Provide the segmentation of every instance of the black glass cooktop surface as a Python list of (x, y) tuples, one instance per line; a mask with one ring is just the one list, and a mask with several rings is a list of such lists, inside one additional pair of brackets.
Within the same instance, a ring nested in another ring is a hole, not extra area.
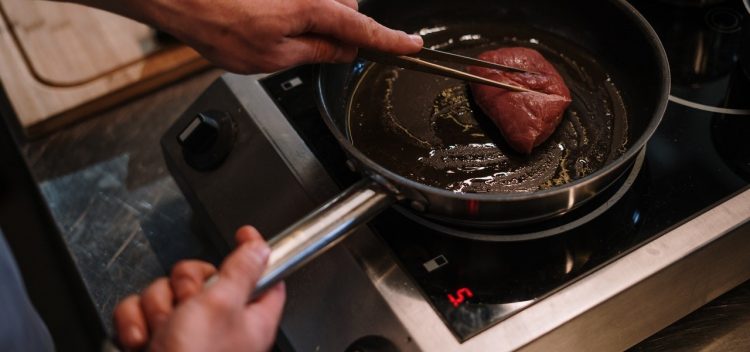
[[(581, 209), (555, 221), (521, 228), (497, 230), (500, 234), (559, 232), (556, 236), (520, 242), (492, 242), (492, 229), (472, 238), (472, 232), (461, 229), (444, 229), (434, 226), (397, 207), (387, 211), (370, 223), (371, 227), (388, 245), (404, 270), (411, 276), (457, 338), (463, 341), (624, 254), (653, 238), (689, 220), (718, 202), (748, 187), (750, 180), (750, 116), (734, 111), (735, 115), (707, 111), (671, 102), (660, 126), (648, 144), (643, 162), (611, 188)], [(662, 35), (669, 53), (674, 77), (672, 93), (682, 99), (709, 107), (745, 109), (750, 105), (750, 81), (742, 68), (742, 41), (734, 39), (743, 31), (724, 28), (733, 26), (733, 15), (741, 23), (746, 20), (741, 1), (719, 3), (708, 8), (686, 7), (652, 1), (633, 1)], [(347, 169), (345, 156), (324, 124), (318, 112), (312, 87), (313, 76), (311, 67), (301, 67), (263, 79), (262, 83), (293, 125), (327, 170), (342, 188), (357, 180), (358, 176)], [(718, 36), (711, 46), (698, 48), (677, 34), (691, 30)], [(682, 16), (693, 20), (698, 29), (673, 28), (687, 25), (673, 22)], [(683, 40), (672, 49), (666, 40)], [(716, 21), (716, 10), (724, 27), (706, 21)], [(709, 60), (700, 65), (694, 66), (701, 58)]]

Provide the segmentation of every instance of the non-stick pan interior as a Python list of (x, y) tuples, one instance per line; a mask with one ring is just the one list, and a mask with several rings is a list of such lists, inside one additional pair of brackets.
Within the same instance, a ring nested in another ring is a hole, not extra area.
[(628, 9), (613, 1), (467, 1), (461, 2), (437, 1), (426, 4), (411, 2), (379, 1), (361, 3), (361, 10), (389, 26), (423, 34), (428, 46), (470, 55), (501, 46), (527, 46), (538, 50), (557, 67), (571, 89), (573, 101), (556, 133), (530, 156), (522, 156), (512, 151), (504, 142), (496, 129), (474, 104), (467, 85), (455, 80), (361, 62), (350, 65), (332, 65), (324, 68), (321, 89), (330, 116), (341, 132), (353, 141), (354, 146), (372, 161), (397, 174), (425, 184), (460, 192), (493, 192), (526, 191), (555, 186), (586, 176), (622, 155), (647, 129), (657, 109), (664, 83), (653, 47), (631, 17), (625, 15)]
[(348, 112), (348, 136), (356, 148), (382, 166), (400, 175), (428, 185), (453, 191), (474, 193), (528, 191), (549, 188), (581, 178), (599, 169), (607, 162), (623, 154), (627, 144), (627, 112), (616, 86), (607, 73), (586, 50), (546, 32), (509, 27), (499, 24), (470, 24), (423, 30), (427, 46), (471, 56), (499, 47), (524, 46), (538, 50), (557, 67), (570, 89), (573, 100), (556, 132), (530, 155), (520, 155), (507, 145), (490, 119), (475, 105), (468, 85), (462, 81), (377, 64), (368, 66), (353, 93)]

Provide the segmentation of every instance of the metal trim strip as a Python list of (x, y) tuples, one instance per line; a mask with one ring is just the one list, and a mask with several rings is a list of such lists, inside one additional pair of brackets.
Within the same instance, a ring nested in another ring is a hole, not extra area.
[[(750, 241), (743, 234), (750, 231), (750, 191), (749, 188), (689, 221), (516, 314), (463, 343), (458, 342), (409, 277), (397, 265), (382, 242), (368, 231), (360, 231), (345, 243), (420, 349), (429, 351), (540, 350), (618, 350), (627, 348), (746, 280), (750, 277)], [(249, 77), (227, 74), (224, 78), (238, 97), (254, 97), (241, 103), (249, 113), (262, 117), (264, 133), (276, 136), (275, 147), (283, 154), (291, 169), (300, 174), (322, 171), (324, 177), (314, 178), (303, 187), (315, 193), (312, 197), (322, 202), (337, 190), (317, 161), (305, 157), (309, 150), (292, 128), (258, 81), (263, 75)], [(731, 264), (735, 270), (719, 270)], [(643, 303), (635, 308), (631, 305), (633, 301)], [(311, 179), (298, 176), (301, 183)], [(636, 319), (617, 321), (626, 316)]]
[[(382, 254), (387, 248), (374, 248), (375, 244), (359, 242), (356, 251), (363, 255), (362, 263), (376, 286), (407, 329), (420, 348), (427, 351), (542, 350), (570, 351), (591, 350), (620, 350), (631, 346), (750, 278), (750, 238), (745, 235), (750, 232), (750, 188), (720, 204), (637, 249), (501, 322), (462, 344), (457, 341), (411, 280), (395, 263), (385, 264)], [(723, 270), (730, 266), (734, 270)]]

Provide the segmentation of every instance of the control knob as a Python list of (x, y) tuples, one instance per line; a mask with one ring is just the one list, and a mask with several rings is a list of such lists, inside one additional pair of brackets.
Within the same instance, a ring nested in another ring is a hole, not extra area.
[(178, 135), (178, 141), (182, 148), (184, 158), (188, 165), (199, 171), (208, 171), (216, 169), (227, 158), (233, 147), (236, 137), (236, 126), (230, 115), (225, 112), (214, 110), (209, 110), (197, 114)]

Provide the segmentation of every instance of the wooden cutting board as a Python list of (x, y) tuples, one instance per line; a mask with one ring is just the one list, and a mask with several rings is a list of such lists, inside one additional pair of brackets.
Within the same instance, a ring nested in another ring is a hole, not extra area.
[(73, 4), (33, 0), (0, 0), (0, 78), (24, 130), (30, 136), (36, 136), (111, 106), (129, 98), (209, 66), (208, 62), (190, 48), (174, 43), (164, 43), (159, 41), (154, 30), (144, 25), (110, 13)]

